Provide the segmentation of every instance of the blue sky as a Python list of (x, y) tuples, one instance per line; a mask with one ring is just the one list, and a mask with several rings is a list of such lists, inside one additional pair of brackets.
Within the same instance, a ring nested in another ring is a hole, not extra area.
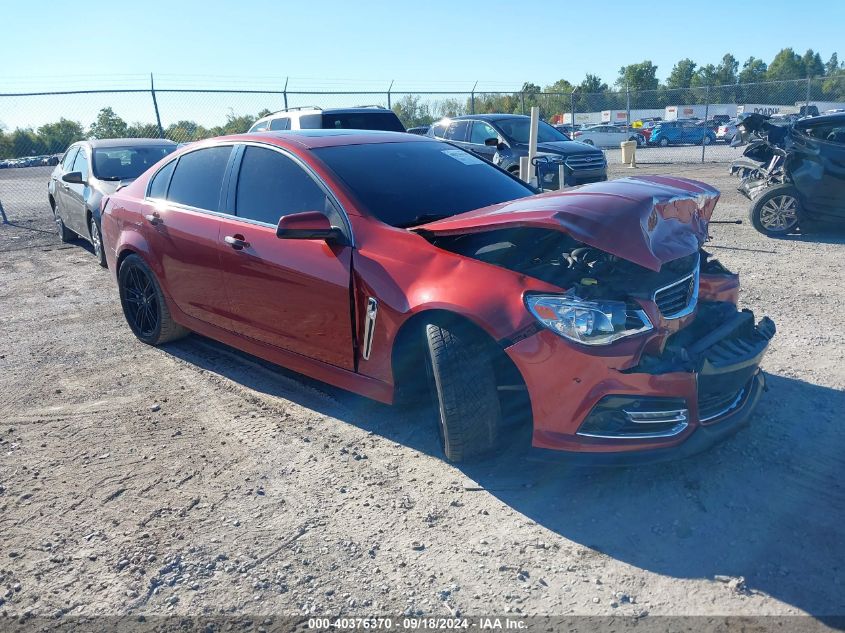
[[(741, 62), (753, 54), (768, 62), (781, 47), (790, 46), (800, 53), (811, 47), (826, 61), (836, 48), (845, 60), (845, 1), (813, 2), (812, 17), (801, 17), (801, 2), (774, 0), (761, 4), (716, 0), (701, 2), (673, 0), (644, 4), (633, 1), (519, 3), (515, 2), (346, 2), (331, 0), (312, 2), (157, 0), (134, 3), (94, 0), (81, 3), (50, 2), (35, 9), (31, 2), (8, 0), (3, 8), (3, 37), (0, 41), (0, 92), (143, 86), (153, 71), (159, 86), (262, 87), (281, 88), (287, 75), (292, 89), (348, 89), (383, 90), (395, 79), (395, 90), (469, 90), (478, 79), (480, 89), (513, 90), (526, 80), (545, 86), (562, 77), (577, 83), (590, 71), (612, 84), (621, 65), (650, 58), (659, 68), (658, 75), (663, 80), (677, 60), (687, 56), (699, 63), (717, 63), (725, 52), (732, 52)], [(18, 105), (0, 99), (0, 120), (11, 126), (22, 120)], [(29, 111), (40, 114), (43, 106), (34, 104)]]

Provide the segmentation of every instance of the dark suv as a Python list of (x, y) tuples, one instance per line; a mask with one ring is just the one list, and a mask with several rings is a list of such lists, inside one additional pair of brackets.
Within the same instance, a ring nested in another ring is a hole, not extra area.
[[(454, 144), (473, 153), (512, 173), (519, 173), (519, 158), (528, 155), (530, 117), (524, 115), (504, 114), (482, 114), (446, 118), (432, 125), (426, 135)], [(538, 144), (538, 154), (539, 186), (544, 189), (559, 189), (559, 165), (565, 165), (565, 187), (574, 185), (607, 180), (607, 165), (603, 152), (589, 145), (573, 141), (547, 123), (541, 121), (539, 125)]]

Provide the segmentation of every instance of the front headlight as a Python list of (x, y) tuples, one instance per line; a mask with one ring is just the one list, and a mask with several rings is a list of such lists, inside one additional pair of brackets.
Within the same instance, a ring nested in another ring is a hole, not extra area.
[(628, 308), (624, 302), (616, 301), (588, 301), (573, 296), (555, 295), (528, 295), (525, 300), (527, 308), (543, 325), (563, 337), (587, 345), (605, 345), (619, 339), (651, 330), (653, 326), (648, 317), (642, 310)]

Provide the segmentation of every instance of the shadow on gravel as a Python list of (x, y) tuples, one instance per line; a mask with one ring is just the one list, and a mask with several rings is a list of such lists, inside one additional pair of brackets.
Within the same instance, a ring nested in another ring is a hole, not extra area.
[[(749, 427), (707, 452), (684, 461), (646, 466), (592, 469), (528, 461), (524, 433), (505, 441), (510, 448), (489, 459), (457, 467), (470, 479), (515, 510), (548, 529), (590, 549), (584, 556), (596, 564), (605, 555), (639, 568), (676, 578), (707, 578), (725, 581), (725, 592), (760, 591), (817, 616), (845, 615), (845, 489), (842, 476), (845, 471), (845, 392), (781, 376), (769, 376), (769, 387)], [(431, 417), (382, 405), (279, 368), (202, 337), (194, 336), (166, 347), (168, 353), (262, 393), (283, 398), (427, 454), (442, 457)], [(481, 494), (468, 485), (465, 494)], [(452, 467), (443, 462), (444, 478)]]

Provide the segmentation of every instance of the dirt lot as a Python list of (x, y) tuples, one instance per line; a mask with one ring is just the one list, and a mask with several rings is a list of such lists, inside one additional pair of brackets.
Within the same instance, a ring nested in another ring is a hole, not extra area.
[[(138, 343), (123, 320), (112, 281), (83, 244), (59, 244), (41, 190), (30, 208), (16, 207), (11, 226), (0, 226), (0, 407), (0, 614), (63, 617), (79, 614), (360, 614), (547, 614), (684, 615), (845, 614), (845, 415), (845, 335), (841, 326), (845, 300), (845, 237), (814, 235), (788, 240), (765, 240), (749, 226), (713, 225), (711, 250), (743, 279), (742, 304), (774, 319), (780, 329), (764, 362), (770, 386), (750, 427), (708, 453), (680, 463), (625, 469), (588, 470), (526, 462), (518, 450), (479, 464), (457, 468), (440, 459), (433, 428), (424, 420), (280, 370), (197, 336), (157, 349)], [(674, 172), (708, 181), (725, 191), (717, 219), (743, 218), (746, 209), (723, 165), (677, 167)], [(670, 171), (666, 165), (636, 173)]]

